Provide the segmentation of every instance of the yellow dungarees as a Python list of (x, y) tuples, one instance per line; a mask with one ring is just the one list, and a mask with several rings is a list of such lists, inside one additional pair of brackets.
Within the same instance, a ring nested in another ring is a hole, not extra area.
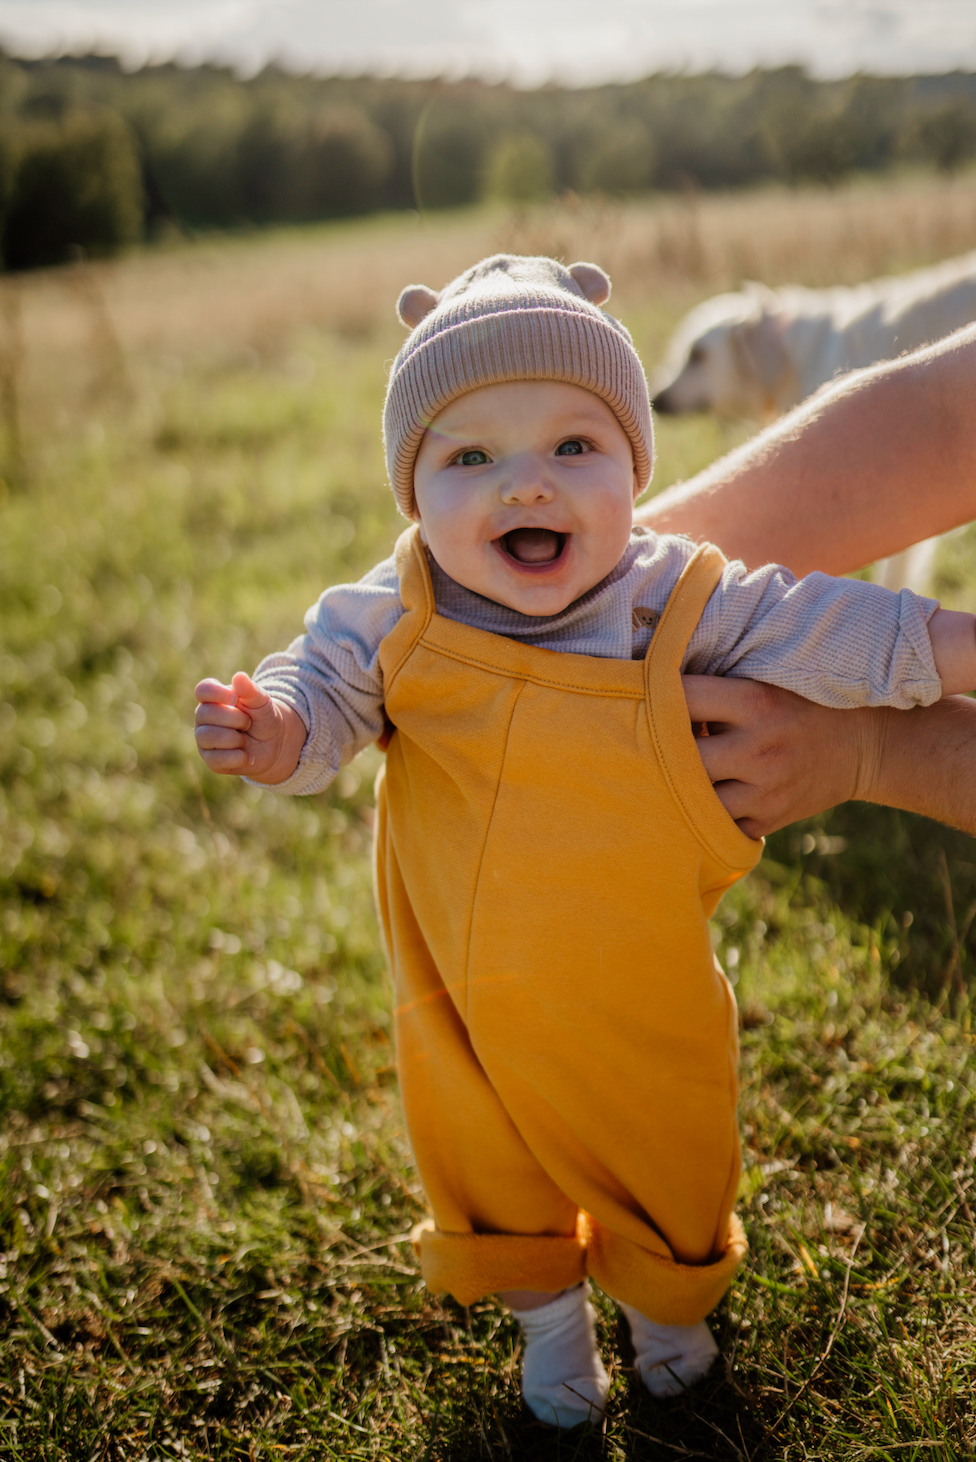
[(734, 998), (712, 955), (707, 920), (725, 890), (756, 863), (762, 846), (739, 832), (710, 787), (690, 727), (680, 677), (681, 656), (725, 562), (714, 547), (699, 549), (675, 586), (643, 662), (597, 658), (530, 647), (437, 615), (424, 547), (414, 527), (401, 536), (396, 552), (404, 614), (380, 646), (387, 717), (394, 727), (378, 789), (376, 890), (396, 992), (398, 1070), (410, 1138), (435, 1220), (419, 1244), (425, 1282), (465, 1303), (504, 1289), (558, 1290), (591, 1275), (604, 1290), (662, 1324), (694, 1324), (718, 1302), (747, 1246), (733, 1208), (740, 1167), (736, 1114), (737, 1025)]

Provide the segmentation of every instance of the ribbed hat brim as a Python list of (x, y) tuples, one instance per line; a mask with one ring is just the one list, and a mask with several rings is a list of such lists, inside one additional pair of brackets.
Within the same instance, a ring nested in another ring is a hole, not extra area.
[(565, 308), (552, 306), (496, 310), (441, 328), (424, 338), (422, 329), (406, 343), (392, 374), (384, 415), (384, 431), (391, 484), (401, 511), (409, 518), (414, 506), (413, 477), (416, 455), (427, 426), (451, 401), (480, 386), (522, 380), (553, 380), (578, 385), (604, 400), (617, 417), (631, 444), (638, 483), (643, 490), (650, 478), (652, 463), (652, 424), (646, 381), (637, 354), (623, 333), (593, 307)]

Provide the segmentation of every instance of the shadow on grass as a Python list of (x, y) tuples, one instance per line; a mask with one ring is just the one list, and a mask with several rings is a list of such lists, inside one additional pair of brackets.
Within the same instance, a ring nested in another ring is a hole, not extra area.
[(791, 871), (797, 882), (816, 879), (831, 902), (851, 918), (874, 929), (887, 946), (885, 954), (892, 981), (903, 988), (915, 988), (935, 1000), (947, 989), (961, 993), (968, 962), (976, 953), (976, 842), (968, 835), (908, 813), (863, 803), (847, 803), (825, 814), (775, 834), (767, 841), (767, 859)]

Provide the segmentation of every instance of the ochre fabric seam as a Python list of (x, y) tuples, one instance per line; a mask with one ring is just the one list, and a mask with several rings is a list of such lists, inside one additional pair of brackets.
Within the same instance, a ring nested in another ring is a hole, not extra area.
[[(485, 671), (500, 678), (509, 679), (601, 698), (612, 698), (642, 701), (647, 697), (644, 689), (624, 690), (608, 689), (604, 687), (594, 688), (559, 679), (548, 678), (526, 671), (518, 671), (498, 666), (440, 645), (423, 637), (428, 626), (424, 626), (419, 642), (429, 651)], [(609, 664), (621, 663), (614, 660), (608, 660)]]
[(679, 808), (697, 842), (724, 867), (732, 871), (732, 866), (714, 846), (711, 839), (701, 830), (678, 785), (671, 772), (659, 732), (650, 682), (653, 656), (656, 648), (660, 654), (659, 648), (668, 610), (676, 601), (674, 597), (680, 589), (682, 580), (688, 582), (701, 571), (705, 556), (711, 557), (710, 545), (702, 545), (696, 551), (674, 589), (657, 628), (657, 646), (653, 637), (645, 659), (645, 700), (648, 725), (657, 758), (671, 796)]
[(421, 570), (420, 577), (424, 594), (424, 613), (423, 622), (408, 644), (387, 678), (384, 687), (384, 698), (408, 659), (414, 651), (428, 627), (435, 611), (432, 586), (423, 553), (423, 548), (419, 536), (419, 528), (415, 525), (409, 545), (410, 554), (418, 559)]
[[(743, 1167), (741, 1139), (738, 1126), (737, 1112), (739, 1096), (738, 1061), (738, 1047), (736, 1043), (736, 1056), (732, 1057), (731, 1050), (727, 1055), (727, 1076), (729, 1091), (732, 1096), (733, 1154), (730, 1165), (722, 1206), (734, 1211), (739, 1180)], [(733, 1032), (737, 1025), (737, 1008), (734, 995), (723, 974), (724, 990), (727, 1014), (733, 1024)], [(714, 1249), (721, 1249), (727, 1238), (716, 1230)]]
[[(672, 592), (645, 658), (645, 690), (644, 699), (648, 726), (657, 759), (669, 791), (696, 841), (723, 868), (731, 872), (740, 872), (740, 865), (730, 861), (700, 824), (685, 798), (678, 783), (672, 774), (664, 749), (658, 727), (651, 687), (652, 658), (656, 651), (660, 655), (660, 646), (669, 608), (679, 605), (675, 597), (681, 589), (683, 583), (687, 585), (705, 569), (704, 561), (719, 551), (709, 544), (704, 544), (697, 549)], [(714, 583), (709, 590), (709, 596), (714, 589)]]
[(510, 737), (516, 709), (525, 687), (524, 682), (518, 690), (511, 708), (490, 811), (486, 822), (484, 838), (479, 856), (471, 902), (464, 962), (464, 1023), (467, 1028), (469, 1015), (468, 1009), (470, 985), (469, 976), (474, 923), (483, 866), (498, 797), (502, 782)]

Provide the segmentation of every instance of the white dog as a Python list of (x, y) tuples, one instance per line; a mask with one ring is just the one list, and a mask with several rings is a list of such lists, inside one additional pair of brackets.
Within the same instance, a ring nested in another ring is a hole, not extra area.
[[(776, 290), (748, 283), (741, 292), (712, 297), (691, 311), (675, 332), (653, 401), (656, 411), (666, 414), (706, 411), (767, 421), (797, 404), (835, 376), (919, 348), (976, 319), (976, 257), (975, 253), (903, 276), (884, 278), (851, 288), (816, 290), (791, 285)], [(930, 540), (878, 565), (878, 579), (892, 588), (923, 582), (931, 565), (935, 540)]]

